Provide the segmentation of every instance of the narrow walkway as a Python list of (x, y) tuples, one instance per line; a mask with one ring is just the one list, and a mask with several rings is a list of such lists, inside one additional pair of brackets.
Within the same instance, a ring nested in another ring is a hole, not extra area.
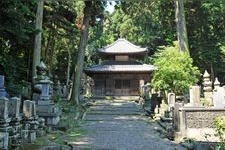
[(83, 127), (86, 133), (75, 141), (73, 147), (74, 150), (128, 150), (168, 150), (183, 149), (165, 138), (160, 138), (158, 133), (153, 129), (156, 127), (156, 123), (151, 123), (146, 116), (143, 116), (143, 113), (133, 101), (123, 100), (97, 100), (95, 105), (90, 108), (86, 115), (85, 119), (85, 123)]

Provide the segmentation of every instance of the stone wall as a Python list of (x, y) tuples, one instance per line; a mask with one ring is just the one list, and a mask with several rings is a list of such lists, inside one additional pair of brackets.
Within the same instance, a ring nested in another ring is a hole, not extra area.
[[(182, 137), (193, 138), (197, 138), (197, 136), (196, 134), (200, 132), (204, 139), (204, 137), (205, 135), (214, 133), (213, 128), (213, 122), (216, 117), (225, 116), (225, 108), (216, 108), (210, 107), (212, 108), (198, 107), (190, 107), (184, 106), (177, 109), (175, 104), (175, 109), (176, 110), (174, 113), (177, 118), (176, 120), (174, 117), (174, 126), (177, 133), (178, 138), (184, 138)], [(199, 136), (201, 135), (200, 134), (199, 133), (198, 135)], [(198, 137), (199, 138), (201, 138), (202, 137)], [(194, 130), (194, 134), (193, 132)]]
[(213, 126), (213, 122), (215, 118), (221, 116), (225, 116), (225, 109), (206, 108), (202, 108), (198, 109), (198, 108), (193, 109), (195, 110), (191, 109), (184, 108), (185, 117), (186, 123), (186, 128), (212, 128)]

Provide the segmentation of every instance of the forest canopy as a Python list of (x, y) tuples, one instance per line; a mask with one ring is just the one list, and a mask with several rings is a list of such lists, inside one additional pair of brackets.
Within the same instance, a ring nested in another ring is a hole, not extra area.
[[(83, 19), (83, 15), (84, 1), (45, 1), (44, 5), (42, 31), (35, 30), (35, 16), (37, 8), (37, 0), (15, 0), (13, 1), (0, 1), (0, 44), (1, 48), (0, 55), (0, 73), (6, 76), (6, 83), (9, 89), (16, 90), (20, 88), (12, 85), (22, 86), (26, 82), (32, 81), (32, 55), (34, 47), (34, 38), (36, 33), (42, 32), (41, 59), (45, 62), (48, 67), (50, 74), (55, 74), (59, 76), (61, 82), (67, 83), (66, 76), (72, 77), (72, 69), (76, 64), (81, 26)], [(174, 1), (134, 1), (116, 2), (114, 13), (109, 13), (106, 8), (110, 3), (100, 2), (95, 4), (91, 17), (89, 32), (89, 37), (85, 53), (85, 66), (93, 64), (98, 64), (99, 60), (95, 53), (97, 49), (111, 43), (119, 38), (124, 38), (137, 45), (148, 48), (148, 55), (150, 59), (160, 46), (169, 46), (173, 45), (173, 41), (177, 41), (177, 35), (175, 17)], [(217, 76), (222, 84), (225, 82), (225, 71), (224, 73), (225, 62), (224, 58), (225, 52), (225, 1), (210, 1), (206, 2), (200, 1), (184, 1), (184, 8), (189, 46), (189, 52), (195, 66), (199, 67), (200, 71), (208, 70), (212, 75), (212, 80)], [(70, 69), (68, 73), (68, 64)], [(150, 61), (145, 63), (152, 63)]]

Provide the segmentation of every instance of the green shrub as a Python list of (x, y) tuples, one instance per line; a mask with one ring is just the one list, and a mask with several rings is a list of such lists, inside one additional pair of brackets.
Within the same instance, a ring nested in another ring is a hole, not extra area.
[(221, 141), (225, 141), (224, 136), (225, 138), (225, 116), (221, 117), (219, 117), (215, 118), (214, 122), (213, 123), (216, 133), (217, 137), (218, 135)]
[(221, 143), (218, 144), (216, 148), (218, 150), (224, 150), (225, 148), (225, 116), (221, 117), (219, 117), (215, 118), (214, 122), (213, 123), (214, 128), (216, 132), (216, 136), (220, 138)]
[(157, 69), (153, 74), (152, 84), (153, 86), (156, 90), (163, 90), (172, 91), (177, 94), (182, 94), (188, 90), (189, 86), (195, 84), (200, 76), (200, 72), (197, 67), (192, 66), (193, 61), (191, 57), (190, 57), (188, 53), (183, 53), (179, 52), (178, 44), (174, 42), (174, 46), (165, 47), (161, 47), (157, 53), (155, 55), (153, 59), (154, 63), (154, 64), (157, 68)]

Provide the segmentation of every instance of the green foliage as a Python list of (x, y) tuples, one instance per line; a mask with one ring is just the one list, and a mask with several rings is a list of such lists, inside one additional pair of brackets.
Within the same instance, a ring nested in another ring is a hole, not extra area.
[(31, 64), (30, 65), (31, 55), (31, 49), (33, 49), (33, 36), (36, 32), (34, 27), (35, 11), (36, 4), (35, 0), (26, 1), (20, 0), (15, 0), (11, 1), (0, 1), (0, 23), (1, 21), (0, 30), (0, 74), (5, 75), (6, 85), (7, 90), (9, 94), (13, 94), (17, 96), (21, 94), (22, 80), (28, 81), (30, 76), (29, 71)]
[(218, 77), (220, 81), (223, 81), (224, 75), (224, 69), (225, 65), (224, 54), (222, 54), (221, 46), (222, 47), (225, 45), (224, 40), (225, 29), (224, 20), (224, 13), (225, 5), (224, 1), (216, 1), (214, 2), (210, 1), (206, 2), (198, 1), (187, 1), (185, 6), (186, 10), (186, 17), (188, 36), (189, 40), (190, 54), (193, 59), (195, 65), (197, 65), (202, 71), (209, 70), (213, 77)]
[(225, 117), (223, 116), (224, 117), (219, 117), (215, 118), (214, 123), (213, 121), (214, 128), (216, 132), (216, 137), (217, 135), (220, 139), (221, 143), (219, 144), (218, 144), (217, 148), (218, 150), (222, 150), (225, 149)]
[[(120, 38), (125, 38), (135, 44), (143, 47), (147, 47), (149, 56), (153, 55), (156, 51), (158, 46), (173, 44), (171, 43), (177, 39), (175, 16), (174, 2), (170, 1), (120, 1), (116, 2), (115, 10), (111, 15), (104, 10), (105, 2), (99, 1), (94, 4), (92, 16), (91, 25), (89, 32), (89, 39), (86, 53), (85, 54), (85, 65), (89, 65), (98, 63), (98, 58), (95, 53), (96, 49), (107, 45)], [(32, 54), (34, 38), (34, 34), (40, 31), (35, 31), (35, 17), (37, 6), (37, 0), (31, 0), (27, 1), (21, 0), (2, 0), (0, 3), (0, 23), (0, 74), (6, 75), (6, 86), (10, 91), (18, 93), (18, 88), (11, 89), (15, 84), (18, 85), (20, 80), (31, 81)], [(223, 84), (225, 81), (225, 73), (224, 69), (225, 65), (225, 18), (224, 14), (225, 8), (225, 2), (221, 1), (212, 2), (210, 1), (185, 1), (185, 11), (190, 53), (194, 64), (199, 67), (202, 72), (206, 69), (212, 74), (212, 78), (216, 76)], [(82, 22), (84, 1), (45, 1), (44, 9), (42, 37), (42, 57), (52, 74), (56, 74), (60, 77), (60, 81), (64, 81), (67, 74), (66, 68), (71, 57), (74, 66), (75, 65), (78, 47), (80, 32), (80, 27)], [(147, 58), (144, 62), (150, 63), (153, 61)], [(168, 89), (168, 85), (164, 86)]]
[(224, 137), (225, 133), (225, 117), (219, 117), (215, 118), (215, 119), (213, 123), (214, 127), (216, 131), (217, 137), (218, 135), (221, 141), (225, 141)]
[(160, 90), (166, 90), (175, 92), (177, 94), (183, 94), (189, 87), (197, 82), (200, 75), (198, 68), (193, 66), (192, 64), (192, 60), (188, 54), (186, 53), (180, 53), (178, 49), (178, 44), (177, 46), (176, 42), (174, 46), (163, 47), (155, 54), (154, 63), (154, 64), (157, 68), (157, 70), (153, 73), (153, 77), (152, 82), (154, 88)]

